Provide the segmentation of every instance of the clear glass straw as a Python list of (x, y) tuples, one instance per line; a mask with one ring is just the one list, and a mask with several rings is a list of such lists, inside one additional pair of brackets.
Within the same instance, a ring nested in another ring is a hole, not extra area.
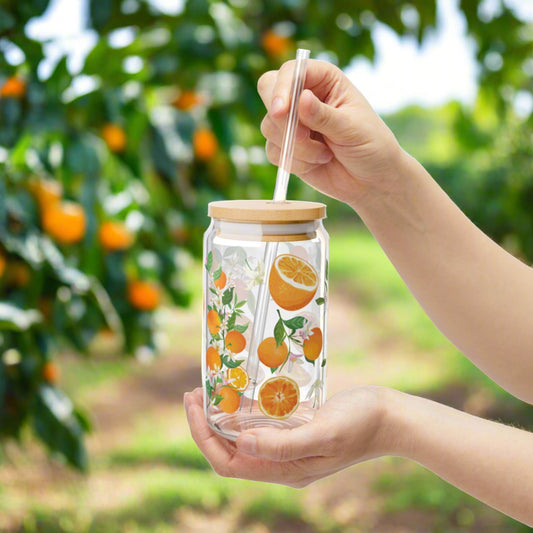
[[(299, 99), (304, 86), (307, 63), (310, 53), (308, 49), (298, 49), (292, 81), (289, 112), (282, 142), (282, 149), (276, 179), (274, 194), (273, 198), (274, 202), (282, 202), (286, 200), (287, 188), (291, 169), (296, 129), (298, 124), (298, 109)], [(259, 287), (252, 332), (250, 341), (249, 356), (247, 366), (247, 370), (252, 388), (252, 394), (250, 398), (249, 410), (251, 413), (256, 390), (259, 361), (257, 354), (257, 348), (264, 335), (269, 300), (268, 281), (271, 268), (277, 254), (278, 242), (268, 241), (265, 246), (264, 259), (264, 277), (263, 282)], [(241, 401), (240, 411), (245, 408), (246, 394)]]
[(288, 183), (291, 171), (292, 160), (293, 156), (295, 135), (298, 123), (298, 109), (299, 99), (304, 86), (307, 63), (310, 53), (308, 49), (297, 49), (295, 68), (293, 74), (290, 101), (290, 108), (282, 142), (282, 148), (278, 168), (274, 193), (273, 198), (274, 201), (285, 201), (287, 192)]

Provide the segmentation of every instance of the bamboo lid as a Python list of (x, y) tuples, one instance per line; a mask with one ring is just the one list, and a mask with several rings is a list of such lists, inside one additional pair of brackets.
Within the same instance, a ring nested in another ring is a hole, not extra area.
[(286, 223), (304, 222), (326, 218), (326, 205), (318, 202), (294, 201), (275, 202), (271, 200), (228, 200), (226, 201), (217, 201), (209, 203), (208, 208), (208, 215), (213, 218), (239, 222), (256, 222), (276, 224)]

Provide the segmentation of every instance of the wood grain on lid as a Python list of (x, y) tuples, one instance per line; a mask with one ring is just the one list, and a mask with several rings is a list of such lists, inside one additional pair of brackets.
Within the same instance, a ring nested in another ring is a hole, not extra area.
[(213, 218), (221, 219), (230, 221), (247, 222), (276, 223), (303, 222), (326, 218), (326, 205), (318, 202), (295, 201), (275, 202), (271, 200), (227, 200), (211, 202), (208, 207), (208, 215)]

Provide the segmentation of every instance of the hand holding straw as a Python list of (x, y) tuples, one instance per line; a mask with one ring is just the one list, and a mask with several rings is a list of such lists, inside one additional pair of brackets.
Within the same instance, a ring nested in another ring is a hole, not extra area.
[[(298, 49), (292, 81), (289, 112), (282, 142), (282, 149), (276, 179), (275, 189), (273, 197), (273, 202), (282, 202), (286, 200), (287, 189), (293, 157), (295, 135), (298, 122), (298, 109), (299, 99), (304, 86), (307, 62), (311, 51), (304, 49)], [(265, 275), (263, 282), (259, 288), (252, 333), (250, 341), (249, 357), (247, 367), (249, 377), (253, 388), (250, 405), (251, 413), (256, 390), (259, 362), (257, 354), (257, 347), (263, 338), (269, 302), (268, 279), (271, 268), (277, 253), (278, 242), (268, 241), (265, 247), (264, 259)]]

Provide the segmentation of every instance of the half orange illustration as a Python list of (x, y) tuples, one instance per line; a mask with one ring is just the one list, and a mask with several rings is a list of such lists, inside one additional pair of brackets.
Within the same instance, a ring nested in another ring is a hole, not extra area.
[(318, 276), (316, 271), (311, 264), (297, 256), (289, 254), (284, 254), (276, 257), (269, 276), (269, 288), (271, 296), (277, 305), (286, 310), (292, 311), (300, 309), (307, 305), (313, 298), (317, 290), (318, 284)]

